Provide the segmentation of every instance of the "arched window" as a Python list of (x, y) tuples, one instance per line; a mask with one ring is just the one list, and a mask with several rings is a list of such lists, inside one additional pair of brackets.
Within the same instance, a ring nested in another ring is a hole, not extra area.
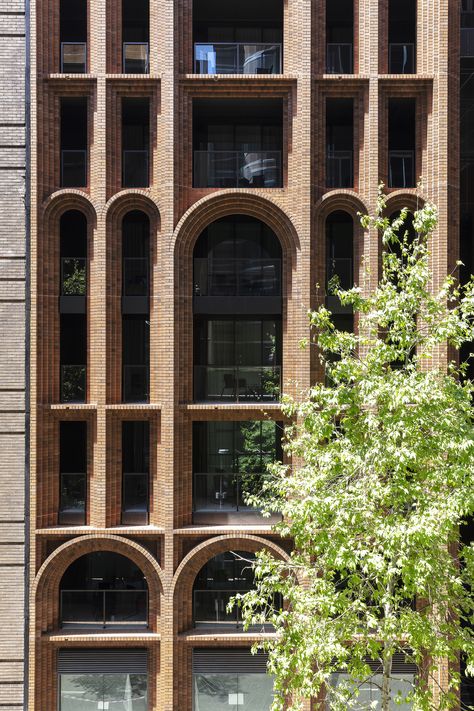
[(195, 400), (238, 401), (275, 401), (279, 398), (281, 372), (282, 256), (281, 246), (275, 233), (261, 221), (247, 216), (233, 215), (210, 224), (199, 237), (194, 250)]
[(150, 222), (148, 216), (140, 211), (133, 211), (126, 214), (122, 223), (122, 259), (123, 263), (122, 296), (122, 348), (123, 402), (146, 402), (149, 398), (149, 300)]
[(239, 607), (235, 606), (231, 612), (226, 611), (229, 600), (238, 593), (242, 594), (252, 589), (254, 585), (254, 576), (251, 562), (256, 558), (253, 553), (238, 551), (233, 552), (229, 551), (218, 555), (207, 562), (201, 569), (196, 577), (193, 588), (193, 618), (195, 627), (222, 625), (239, 626), (240, 622)]
[(326, 222), (326, 304), (333, 314), (336, 326), (342, 330), (353, 331), (353, 319), (351, 307), (342, 305), (337, 297), (330, 292), (330, 281), (336, 276), (342, 289), (351, 289), (354, 283), (354, 260), (353, 219), (349, 214), (343, 211), (335, 211), (329, 215)]
[(60, 220), (60, 354), (61, 382), (60, 393), (62, 402), (85, 402), (86, 397), (87, 333), (86, 301), (87, 289), (87, 220), (82, 212), (75, 210), (64, 212)]
[(89, 628), (115, 628), (122, 629), (141, 627), (146, 627), (148, 623), (148, 585), (142, 572), (135, 563), (125, 556), (111, 552), (99, 551), (82, 556), (72, 563), (63, 575), (60, 585), (60, 619), (62, 627)]

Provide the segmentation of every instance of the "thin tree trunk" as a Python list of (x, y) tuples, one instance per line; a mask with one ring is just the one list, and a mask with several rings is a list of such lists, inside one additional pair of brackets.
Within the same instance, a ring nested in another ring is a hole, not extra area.
[(393, 654), (390, 648), (385, 648), (383, 656), (383, 671), (382, 694), (382, 700), (381, 711), (390, 711), (391, 691), (391, 682), (392, 670)]

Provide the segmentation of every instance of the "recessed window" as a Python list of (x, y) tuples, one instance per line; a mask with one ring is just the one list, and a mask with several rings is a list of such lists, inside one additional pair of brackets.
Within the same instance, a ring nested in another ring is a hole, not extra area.
[(416, 43), (417, 23), (416, 19), (417, 11), (417, 4), (416, 0), (390, 0), (389, 5), (388, 31), (389, 51), (389, 72), (396, 74), (411, 74), (416, 72)]
[(354, 141), (354, 113), (353, 98), (327, 98), (326, 103), (326, 187), (331, 188), (351, 188), (354, 184), (353, 153)]
[(87, 468), (87, 423), (83, 421), (62, 421), (60, 425), (60, 495), (58, 523), (68, 525), (82, 525), (86, 523)]
[(150, 113), (150, 100), (146, 98), (122, 98), (122, 186), (130, 188), (137, 187), (149, 187), (149, 179)]
[(60, 394), (61, 402), (81, 403), (86, 401), (87, 350), (87, 323), (85, 314), (79, 314), (61, 313), (60, 318)]
[(416, 142), (416, 100), (412, 98), (391, 98), (388, 103), (389, 147), (389, 187), (400, 188), (416, 187), (415, 168)]
[(60, 0), (60, 32), (61, 62), (60, 71), (64, 73), (85, 73), (87, 70), (87, 4), (86, 0)]
[(148, 421), (124, 421), (122, 427), (122, 525), (148, 525), (149, 499), (150, 457), (150, 429)]
[(333, 321), (338, 329), (349, 331), (353, 331), (353, 320), (352, 307), (348, 305), (342, 305), (338, 297), (332, 293), (330, 286), (336, 283), (345, 290), (351, 289), (354, 283), (353, 274), (354, 267), (353, 220), (349, 214), (343, 211), (336, 211), (328, 216), (326, 223), (326, 305), (333, 315)]
[(353, 73), (354, 16), (353, 0), (327, 0), (326, 5), (326, 72), (330, 74), (349, 74)]
[(127, 74), (141, 74), (149, 72), (149, 0), (122, 0), (122, 31), (123, 53), (123, 72)]
[(61, 187), (87, 187), (87, 152), (88, 144), (87, 133), (88, 129), (87, 112), (87, 98), (83, 97), (73, 98), (61, 98), (60, 105), (61, 162)]

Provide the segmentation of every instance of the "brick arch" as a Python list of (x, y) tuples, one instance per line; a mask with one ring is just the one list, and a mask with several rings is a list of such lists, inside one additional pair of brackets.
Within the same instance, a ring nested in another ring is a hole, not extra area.
[(344, 211), (351, 215), (355, 221), (358, 219), (358, 213), (367, 214), (368, 210), (367, 206), (357, 193), (351, 190), (339, 190), (326, 193), (323, 196), (316, 204), (315, 208), (316, 214), (316, 219), (325, 221), (327, 217), (331, 212), (339, 211)]
[(386, 198), (386, 214), (390, 216), (392, 214), (404, 208), (408, 208), (412, 212), (421, 209), (426, 202), (425, 198), (418, 193), (415, 189), (411, 190), (406, 190), (402, 189), (391, 192)]
[(79, 190), (62, 189), (55, 192), (44, 201), (42, 206), (43, 212), (43, 221), (46, 226), (51, 224), (51, 220), (58, 220), (63, 213), (72, 210), (77, 210), (84, 213), (88, 221), (92, 222), (94, 227), (97, 219), (97, 211), (88, 194)]
[(89, 553), (100, 551), (114, 552), (123, 555), (131, 560), (139, 567), (146, 577), (149, 591), (149, 626), (152, 632), (157, 632), (159, 627), (160, 607), (160, 602), (164, 589), (162, 572), (160, 566), (148, 551), (136, 542), (112, 535), (84, 536), (68, 541), (57, 548), (45, 561), (37, 574), (32, 588), (30, 600), (34, 622), (35, 637), (39, 637), (43, 633), (50, 632), (59, 627), (59, 587), (63, 574), (72, 563), (80, 557)]
[[(121, 390), (122, 376), (121, 369), (122, 335), (121, 321), (122, 259), (121, 239), (123, 218), (130, 212), (135, 211), (143, 212), (149, 219), (150, 277), (150, 294), (157, 295), (160, 282), (156, 278), (156, 272), (159, 268), (160, 260), (160, 243), (159, 236), (161, 224), (160, 213), (157, 205), (143, 190), (125, 190), (111, 197), (104, 209), (106, 232), (107, 253), (106, 260), (107, 288), (106, 302), (107, 318), (106, 334), (108, 367), (107, 372), (107, 402), (118, 404), (121, 400)], [(158, 327), (155, 301), (153, 297), (150, 301), (150, 347), (153, 352)], [(150, 399), (157, 399), (152, 368), (151, 370), (150, 387)], [(110, 521), (108, 525), (116, 525), (116, 521)], [(153, 286), (156, 281), (158, 289)]]
[[(174, 575), (171, 591), (174, 609), (180, 609), (179, 633), (192, 628), (192, 589), (196, 576), (203, 565), (217, 555), (233, 550), (243, 550), (250, 553), (254, 553), (260, 550), (265, 549), (272, 553), (279, 559), (288, 560), (289, 556), (281, 547), (274, 543), (258, 536), (248, 534), (230, 535), (216, 537), (203, 542), (192, 550), (182, 561)], [(175, 616), (175, 627), (179, 622)]]

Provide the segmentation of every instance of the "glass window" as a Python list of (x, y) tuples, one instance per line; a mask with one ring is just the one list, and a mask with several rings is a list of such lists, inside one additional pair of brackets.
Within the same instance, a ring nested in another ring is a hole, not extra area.
[[(353, 707), (354, 711), (364, 711), (369, 707), (375, 710), (380, 709), (381, 705), (381, 688), (383, 676), (375, 673), (369, 680), (360, 685), (360, 683), (352, 682), (351, 686), (358, 687), (359, 691), (358, 703)], [(392, 675), (391, 686), (393, 697), (400, 693), (404, 698), (414, 686), (414, 674), (395, 674)], [(337, 689), (338, 685), (348, 681), (348, 675), (343, 673), (332, 674), (331, 686)], [(411, 703), (399, 703), (392, 702), (390, 706), (390, 711), (409, 711), (412, 707)], [(328, 711), (331, 709), (330, 696), (325, 705)]]
[(130, 525), (148, 524), (149, 496), (149, 470), (150, 430), (148, 421), (124, 421), (122, 425), (122, 458), (123, 478), (122, 501), (122, 523)]
[(220, 711), (224, 708), (229, 711), (269, 711), (273, 698), (273, 678), (269, 675), (260, 673), (240, 674), (231, 674), (222, 673), (218, 674), (194, 674), (194, 696), (193, 711)]
[(90, 711), (94, 710), (113, 711), (147, 711), (147, 674), (105, 674), (95, 673), (93, 674), (60, 674), (60, 711)]

